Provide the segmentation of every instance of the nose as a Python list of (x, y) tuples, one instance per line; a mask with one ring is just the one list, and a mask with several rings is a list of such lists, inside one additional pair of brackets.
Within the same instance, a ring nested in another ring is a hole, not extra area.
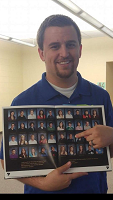
[(60, 56), (66, 58), (64, 57), (68, 57), (69, 56), (69, 52), (68, 48), (64, 45), (62, 45), (60, 49)]

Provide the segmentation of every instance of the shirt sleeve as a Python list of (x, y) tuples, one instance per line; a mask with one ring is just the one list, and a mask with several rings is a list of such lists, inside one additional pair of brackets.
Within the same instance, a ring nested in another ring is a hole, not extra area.
[(113, 127), (113, 111), (112, 104), (110, 99), (110, 95), (109, 94), (105, 96), (108, 98), (106, 98), (105, 107), (105, 115), (106, 121), (106, 125), (109, 126)]
[(1, 144), (0, 157), (0, 159), (4, 160), (2, 159), (4, 159), (3, 156), (3, 140), (2, 138)]

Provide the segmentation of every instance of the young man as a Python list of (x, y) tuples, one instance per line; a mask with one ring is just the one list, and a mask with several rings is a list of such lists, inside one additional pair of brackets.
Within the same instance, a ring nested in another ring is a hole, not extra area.
[[(113, 126), (113, 120), (112, 107), (109, 95), (105, 90), (82, 78), (80, 74), (77, 69), (81, 55), (82, 48), (81, 41), (81, 35), (80, 31), (78, 27), (74, 21), (68, 17), (61, 15), (52, 15), (44, 20), (39, 29), (37, 36), (38, 46), (39, 46), (38, 50), (41, 60), (45, 62), (46, 68), (46, 73), (43, 73), (42, 78), (40, 81), (22, 93), (14, 99), (11, 105), (15, 106), (18, 105), (60, 105), (64, 104), (75, 105), (81, 104), (94, 105), (104, 105), (107, 126)], [(107, 189), (106, 172), (83, 173), (63, 174), (71, 165), (70, 161), (68, 163), (54, 170), (45, 177), (40, 177), (24, 178), (18, 179), (25, 184), (25, 193), (72, 193), (107, 193)], [(2, 149), (1, 154), (2, 164), (3, 162)]]

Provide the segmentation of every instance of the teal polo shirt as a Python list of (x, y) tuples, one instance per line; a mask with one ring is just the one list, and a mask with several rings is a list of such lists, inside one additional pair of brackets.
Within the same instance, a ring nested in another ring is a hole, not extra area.
[[(79, 105), (83, 104), (92, 105), (104, 105), (106, 122), (106, 125), (111, 126), (113, 127), (113, 114), (111, 101), (108, 92), (100, 87), (84, 79), (79, 72), (77, 72), (78, 78), (78, 84), (75, 90), (71, 96), (72, 97), (68, 98), (57, 91), (49, 84), (45, 77), (46, 77), (46, 73), (42, 73), (42, 79), (32, 86), (26, 90), (24, 91), (15, 98), (14, 99), (11, 105), (13, 106), (26, 105), (64, 105), (62, 104)], [(84, 176), (71, 181), (73, 182), (71, 184), (68, 188), (58, 191), (47, 192), (27, 185), (24, 186), (24, 193), (26, 194), (30, 193), (37, 194), (45, 194), (43, 193), (50, 194), (48, 193), (57, 194), (70, 194), (75, 194), (92, 193), (90, 194), (97, 193), (95, 194), (107, 193), (107, 183), (106, 172), (91, 172), (87, 174), (89, 175), (88, 176)], [(2, 142), (0, 158), (3, 159), (3, 144)]]

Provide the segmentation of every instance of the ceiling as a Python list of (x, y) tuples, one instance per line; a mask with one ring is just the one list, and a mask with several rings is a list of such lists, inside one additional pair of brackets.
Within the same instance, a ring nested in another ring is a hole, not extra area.
[[(90, 25), (74, 15), (51, 0), (0, 0), (0, 34), (16, 38), (23, 40), (30, 40), (31, 42), (35, 40), (38, 28), (43, 20), (50, 15), (55, 14), (62, 14), (70, 16), (77, 24), (79, 27), (82, 33), (82, 37), (85, 38), (89, 38), (96, 37), (105, 36), (105, 34), (99, 31)], [(77, 5), (83, 10), (85, 11), (100, 22), (109, 28), (113, 30), (113, 0), (70, 0), (73, 2)]]

